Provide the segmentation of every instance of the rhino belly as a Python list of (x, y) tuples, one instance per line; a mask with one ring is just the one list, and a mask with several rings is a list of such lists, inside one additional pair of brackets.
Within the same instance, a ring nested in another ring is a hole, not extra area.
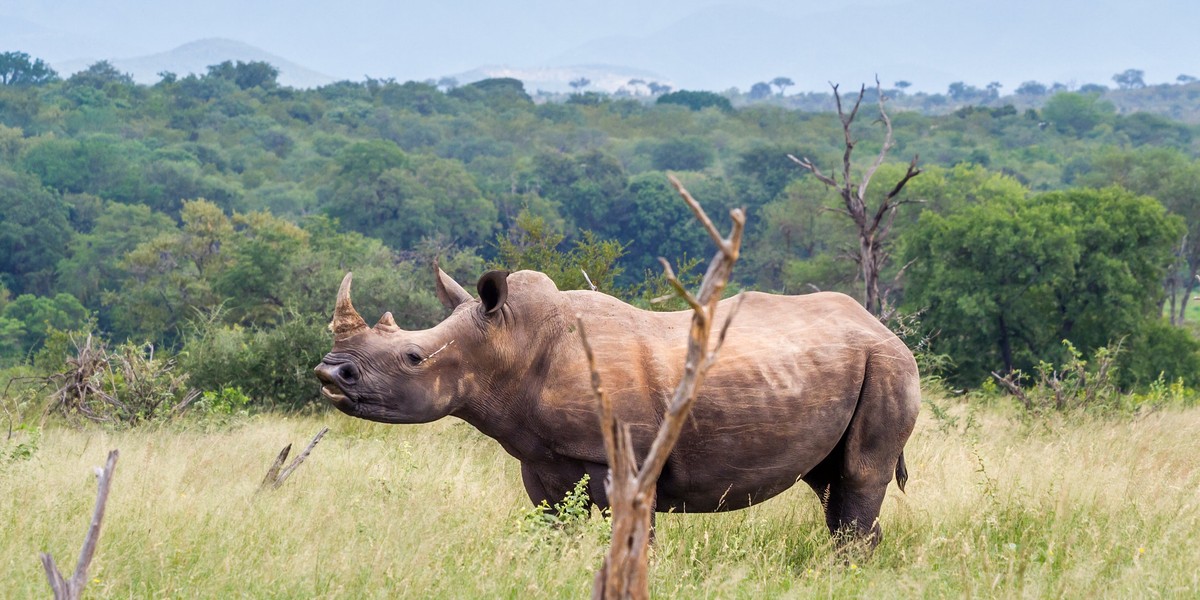
[(730, 420), (693, 429), (687, 426), (659, 481), (657, 510), (683, 512), (713, 512), (741, 509), (766, 500), (790, 488), (834, 450), (847, 428), (854, 408), (852, 404), (847, 409), (831, 411), (826, 415), (808, 414), (808, 419), (748, 419)]

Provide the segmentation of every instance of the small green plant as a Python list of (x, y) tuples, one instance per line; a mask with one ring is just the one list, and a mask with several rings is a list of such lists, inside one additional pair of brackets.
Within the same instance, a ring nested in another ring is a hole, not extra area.
[(250, 398), (237, 387), (226, 386), (217, 391), (207, 391), (203, 393), (198, 401), (193, 404), (193, 410), (207, 415), (228, 416), (247, 414), (247, 408), (250, 403)]
[(1196, 405), (1198, 394), (1196, 390), (1189, 388), (1185, 385), (1182, 377), (1176, 379), (1170, 383), (1166, 382), (1164, 374), (1160, 373), (1156, 380), (1152, 382), (1144, 393), (1133, 394), (1130, 399), (1132, 405), (1136, 408), (1148, 407), (1153, 408), (1164, 406), (1191, 407)]
[(11, 448), (5, 448), (0, 454), (1, 462), (13, 462), (30, 459), (38, 450), (41, 437), (41, 429), (28, 423), (23, 423), (15, 427), (8, 435), (5, 442), (12, 444)]
[(1058, 365), (1042, 360), (1035, 369), (1036, 378), (1031, 385), (1024, 385), (1027, 376), (1018, 369), (1003, 376), (995, 372), (991, 373), (997, 383), (1016, 398), (1026, 411), (1033, 413), (1051, 410), (1065, 412), (1080, 409), (1113, 410), (1129, 407), (1126, 397), (1120, 393), (1115, 382), (1116, 362), (1121, 346), (1098, 348), (1089, 362), (1069, 340), (1062, 340), (1067, 359)]
[[(522, 511), (520, 522), (522, 531), (538, 535), (542, 535), (552, 531), (559, 531), (569, 535), (576, 535), (592, 528), (588, 526), (592, 523), (591, 499), (587, 489), (590, 475), (585, 474), (562, 500), (551, 507), (545, 500), (530, 509)], [(608, 535), (609, 516), (605, 510), (602, 527), (604, 535)]]

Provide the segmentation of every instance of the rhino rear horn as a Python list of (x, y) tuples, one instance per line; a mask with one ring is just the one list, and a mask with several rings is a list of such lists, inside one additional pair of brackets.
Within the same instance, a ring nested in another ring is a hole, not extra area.
[(395, 321), (391, 312), (385, 312), (383, 315), (374, 327), (375, 330), (386, 333), (392, 333), (402, 331)]
[(335, 341), (344, 340), (368, 329), (368, 325), (352, 306), (350, 295), (352, 273), (348, 272), (341, 283), (338, 293), (333, 319), (329, 326), (334, 335)]
[(445, 307), (449, 310), (453, 310), (459, 305), (472, 299), (469, 293), (451, 277), (439, 268), (435, 260), (434, 266), (436, 285), (436, 293), (438, 298)]

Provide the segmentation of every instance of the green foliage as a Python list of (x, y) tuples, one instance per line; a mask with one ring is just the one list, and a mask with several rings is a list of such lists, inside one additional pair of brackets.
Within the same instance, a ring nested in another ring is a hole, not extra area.
[(671, 104), (684, 106), (692, 110), (701, 110), (707, 108), (715, 108), (720, 111), (729, 113), (734, 111), (728, 98), (711, 92), (703, 91), (691, 91), (681, 90), (661, 95), (656, 101), (657, 104), (666, 105)]
[(652, 162), (655, 169), (665, 171), (671, 170), (678, 171), (701, 171), (708, 167), (714, 159), (714, 153), (710, 143), (702, 137), (681, 137), (666, 140), (655, 146), (652, 152)]
[(283, 409), (294, 410), (322, 403), (318, 383), (311, 372), (328, 350), (331, 342), (324, 320), (314, 315), (292, 315), (281, 325), (273, 328), (249, 330), (221, 323), (218, 313), (205, 320), (195, 322), (185, 339), (180, 354), (181, 365), (190, 375), (191, 385), (205, 392), (228, 396), (224, 390), (232, 388), (252, 399), (255, 409)]
[(1158, 318), (1157, 296), (1146, 291), (1158, 289), (1181, 225), (1155, 201), (1114, 188), (1051, 193), (1016, 201), (985, 201), (944, 216), (926, 212), (905, 239), (905, 261), (912, 261), (904, 304), (913, 309), (926, 309), (924, 321), (930, 332), (940, 332), (937, 343), (958, 365), (952, 378), (961, 385), (979, 382), (991, 371), (1029, 370), (1040, 362), (1055, 357), (1059, 340), (1069, 339), (1086, 354), (1136, 332)]
[[(660, 268), (656, 271), (647, 269), (643, 282), (634, 287), (631, 294), (633, 303), (641, 309), (664, 312), (687, 310), (691, 308), (678, 294), (667, 278), (665, 270)], [(703, 278), (704, 273), (695, 268), (703, 262), (699, 257), (681, 256), (672, 267), (677, 279), (688, 290), (697, 290)], [(736, 294), (732, 285), (726, 288), (726, 297)]]
[(55, 330), (72, 330), (87, 326), (91, 318), (86, 308), (73, 296), (61, 292), (53, 297), (39, 297), (25, 293), (5, 305), (0, 312), (0, 361), (11, 361), (25, 357), (38, 350), (51, 332)]
[(471, 176), (460, 162), (423, 155), (406, 156), (396, 147), (380, 142), (372, 144), (357, 144), (344, 151), (340, 161), (342, 165), (327, 209), (327, 213), (355, 231), (380, 239), (394, 248), (411, 249), (425, 237), (456, 236), (477, 240), (489, 238), (498, 216), (496, 206), (485, 199)]
[(1111, 104), (1102, 100), (1097, 95), (1073, 93), (1060, 93), (1053, 96), (1047, 101), (1042, 110), (1043, 117), (1059, 131), (1081, 136), (1090, 132), (1113, 115), (1115, 109)]
[(1032, 384), (1024, 387), (1025, 374), (1019, 370), (1007, 374), (1000, 382), (1017, 397), (1022, 407), (1029, 412), (1040, 413), (1052, 410), (1062, 412), (1081, 410), (1110, 411), (1128, 408), (1128, 397), (1120, 393), (1115, 384), (1115, 362), (1121, 348), (1102, 347), (1096, 350), (1090, 362), (1069, 340), (1062, 340), (1065, 358), (1058, 364), (1042, 360), (1035, 366)]
[(534, 157), (532, 174), (540, 196), (558, 204), (563, 215), (570, 218), (576, 228), (605, 232), (612, 228), (612, 222), (617, 216), (620, 198), (626, 186), (626, 175), (621, 165), (611, 156), (599, 151), (594, 151), (576, 155), (557, 153), (543, 153)]
[(450, 96), (468, 101), (484, 103), (495, 108), (506, 108), (527, 105), (532, 105), (532, 100), (525, 90), (524, 85), (520, 80), (512, 78), (488, 78), (463, 86), (455, 88), (449, 92)]
[(1125, 341), (1131, 351), (1122, 353), (1118, 359), (1119, 369), (1116, 377), (1124, 389), (1143, 389), (1165, 379), (1173, 382), (1177, 381), (1189, 388), (1200, 388), (1200, 341), (1188, 330), (1170, 325), (1161, 319), (1149, 319)]
[(209, 415), (227, 417), (235, 415), (245, 415), (252, 400), (242, 392), (240, 388), (227, 386), (215, 391), (204, 391), (197, 400), (190, 405), (191, 411)]
[(54, 289), (54, 266), (62, 256), (70, 235), (67, 208), (59, 195), (41, 186), (36, 177), (0, 166), (0, 282), (15, 293), (48, 293)]
[(588, 279), (597, 290), (613, 295), (619, 295), (616, 282), (623, 270), (617, 263), (625, 251), (620, 243), (609, 240), (601, 240), (590, 231), (584, 231), (579, 239), (574, 240), (567, 251), (559, 250), (564, 244), (564, 236), (551, 230), (543, 219), (523, 210), (518, 216), (508, 236), (497, 236), (497, 257), (488, 267), (513, 271), (527, 269), (540, 271), (548, 275), (561, 290), (591, 289)]
[(58, 79), (57, 73), (46, 63), (40, 59), (31, 59), (30, 55), (24, 52), (13, 51), (0, 52), (0, 85), (39, 85), (49, 83)]
[(267, 62), (257, 61), (244, 62), (240, 60), (235, 62), (227, 60), (216, 65), (209, 66), (207, 76), (225, 79), (233, 82), (242, 90), (258, 87), (257, 88), (269, 89), (277, 86), (276, 79), (279, 73), (278, 69)]
[[(705, 230), (696, 223), (694, 215), (662, 173), (649, 172), (631, 179), (623, 201), (624, 208), (618, 222), (622, 231), (639, 233), (627, 242), (626, 250), (630, 272), (659, 271), (658, 257), (704, 256), (710, 254), (711, 242)], [(726, 219), (719, 218), (720, 212), (710, 205), (706, 209), (721, 229)]]
[(592, 520), (592, 503), (588, 491), (589, 475), (585, 474), (566, 495), (562, 501), (555, 503), (552, 508), (545, 500), (530, 509), (522, 510), (519, 521), (521, 531), (539, 537), (544, 537), (555, 534), (573, 536), (584, 534), (594, 535), (601, 542), (606, 542), (611, 532), (611, 518), (607, 511), (601, 513), (601, 519)]

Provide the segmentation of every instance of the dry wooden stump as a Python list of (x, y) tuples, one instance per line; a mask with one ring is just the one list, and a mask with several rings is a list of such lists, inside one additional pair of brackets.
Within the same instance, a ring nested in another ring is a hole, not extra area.
[(267, 473), (258, 490), (260, 492), (268, 488), (277, 490), (295, 470), (308, 456), (320, 440), (329, 431), (327, 426), (315, 435), (303, 452), (296, 457), (286, 468), (282, 468), (292, 447), (290, 443), (282, 449)]
[(119, 452), (114, 449), (109, 454), (104, 468), (96, 467), (98, 482), (97, 498), (91, 522), (73, 575), (68, 581), (58, 569), (52, 556), (45, 551), (40, 554), (41, 560), (56, 600), (78, 600), (87, 581), (87, 570), (94, 555), (114, 471)]

